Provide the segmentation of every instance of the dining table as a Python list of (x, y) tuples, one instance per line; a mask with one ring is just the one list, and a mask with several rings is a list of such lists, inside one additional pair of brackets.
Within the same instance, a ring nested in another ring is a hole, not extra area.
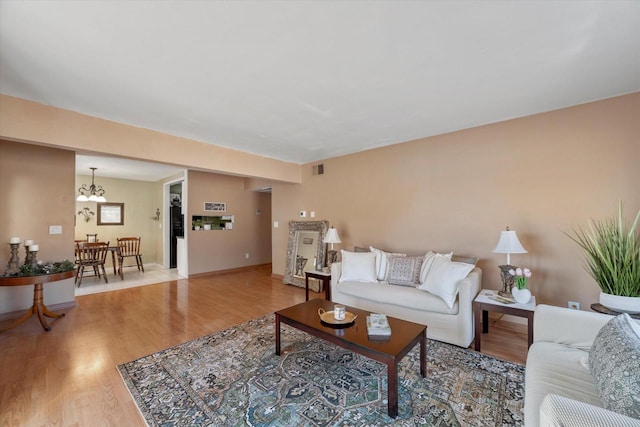
[(119, 275), (122, 281), (124, 280), (122, 267), (120, 263), (121, 258), (120, 255), (120, 247), (116, 245), (117, 246), (108, 246), (108, 250), (111, 254), (114, 275)]

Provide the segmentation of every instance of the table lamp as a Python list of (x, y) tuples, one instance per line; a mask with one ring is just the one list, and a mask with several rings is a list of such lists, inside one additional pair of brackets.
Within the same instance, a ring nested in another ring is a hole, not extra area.
[(322, 242), (330, 244), (330, 250), (327, 251), (327, 266), (330, 267), (332, 263), (335, 263), (337, 259), (337, 252), (333, 248), (334, 243), (341, 243), (337, 230), (332, 226), (327, 232)]
[(506, 265), (500, 265), (501, 277), (503, 283), (503, 287), (502, 291), (499, 291), (499, 295), (511, 298), (512, 296), (511, 292), (514, 282), (513, 276), (509, 274), (509, 270), (514, 269), (514, 271), (517, 267), (510, 265), (510, 253), (527, 253), (519, 241), (515, 231), (511, 229), (507, 226), (505, 231), (501, 231), (499, 241), (493, 252), (496, 253), (502, 253), (507, 255), (507, 260)]

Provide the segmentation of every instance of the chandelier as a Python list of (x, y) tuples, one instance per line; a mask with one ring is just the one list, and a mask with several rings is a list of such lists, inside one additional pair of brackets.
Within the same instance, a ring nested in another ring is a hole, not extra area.
[[(90, 201), (101, 202), (106, 202), (106, 198), (104, 196), (105, 190), (100, 186), (96, 186), (94, 183), (94, 176), (96, 168), (91, 166), (92, 174), (92, 182), (88, 189), (84, 183), (78, 190), (80, 194), (76, 200), (82, 202)], [(89, 194), (89, 196), (86, 195)]]

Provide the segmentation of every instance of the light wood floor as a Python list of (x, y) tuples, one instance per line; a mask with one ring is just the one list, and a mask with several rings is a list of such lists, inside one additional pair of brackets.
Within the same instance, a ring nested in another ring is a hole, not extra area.
[[(35, 316), (16, 328), (0, 333), (0, 426), (141, 426), (145, 424), (118, 373), (116, 365), (304, 301), (304, 289), (282, 284), (281, 280), (270, 278), (270, 266), (262, 266), (247, 271), (174, 281), (99, 294), (77, 297), (77, 307), (67, 310), (67, 316), (52, 322), (52, 332), (44, 332)], [(527, 347), (526, 326), (498, 320), (491, 320), (490, 333), (482, 337), (482, 353), (521, 363), (525, 362)], [(321, 296), (312, 292), (313, 297)]]

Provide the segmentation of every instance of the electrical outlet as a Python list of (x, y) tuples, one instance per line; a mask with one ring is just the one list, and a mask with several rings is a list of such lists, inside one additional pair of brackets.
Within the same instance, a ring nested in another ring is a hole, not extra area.
[(580, 310), (580, 303), (578, 302), (573, 301), (569, 301), (568, 303), (568, 307), (569, 309)]
[(250, 258), (250, 254), (248, 253), (249, 252), (245, 253), (245, 258), (248, 259)]

